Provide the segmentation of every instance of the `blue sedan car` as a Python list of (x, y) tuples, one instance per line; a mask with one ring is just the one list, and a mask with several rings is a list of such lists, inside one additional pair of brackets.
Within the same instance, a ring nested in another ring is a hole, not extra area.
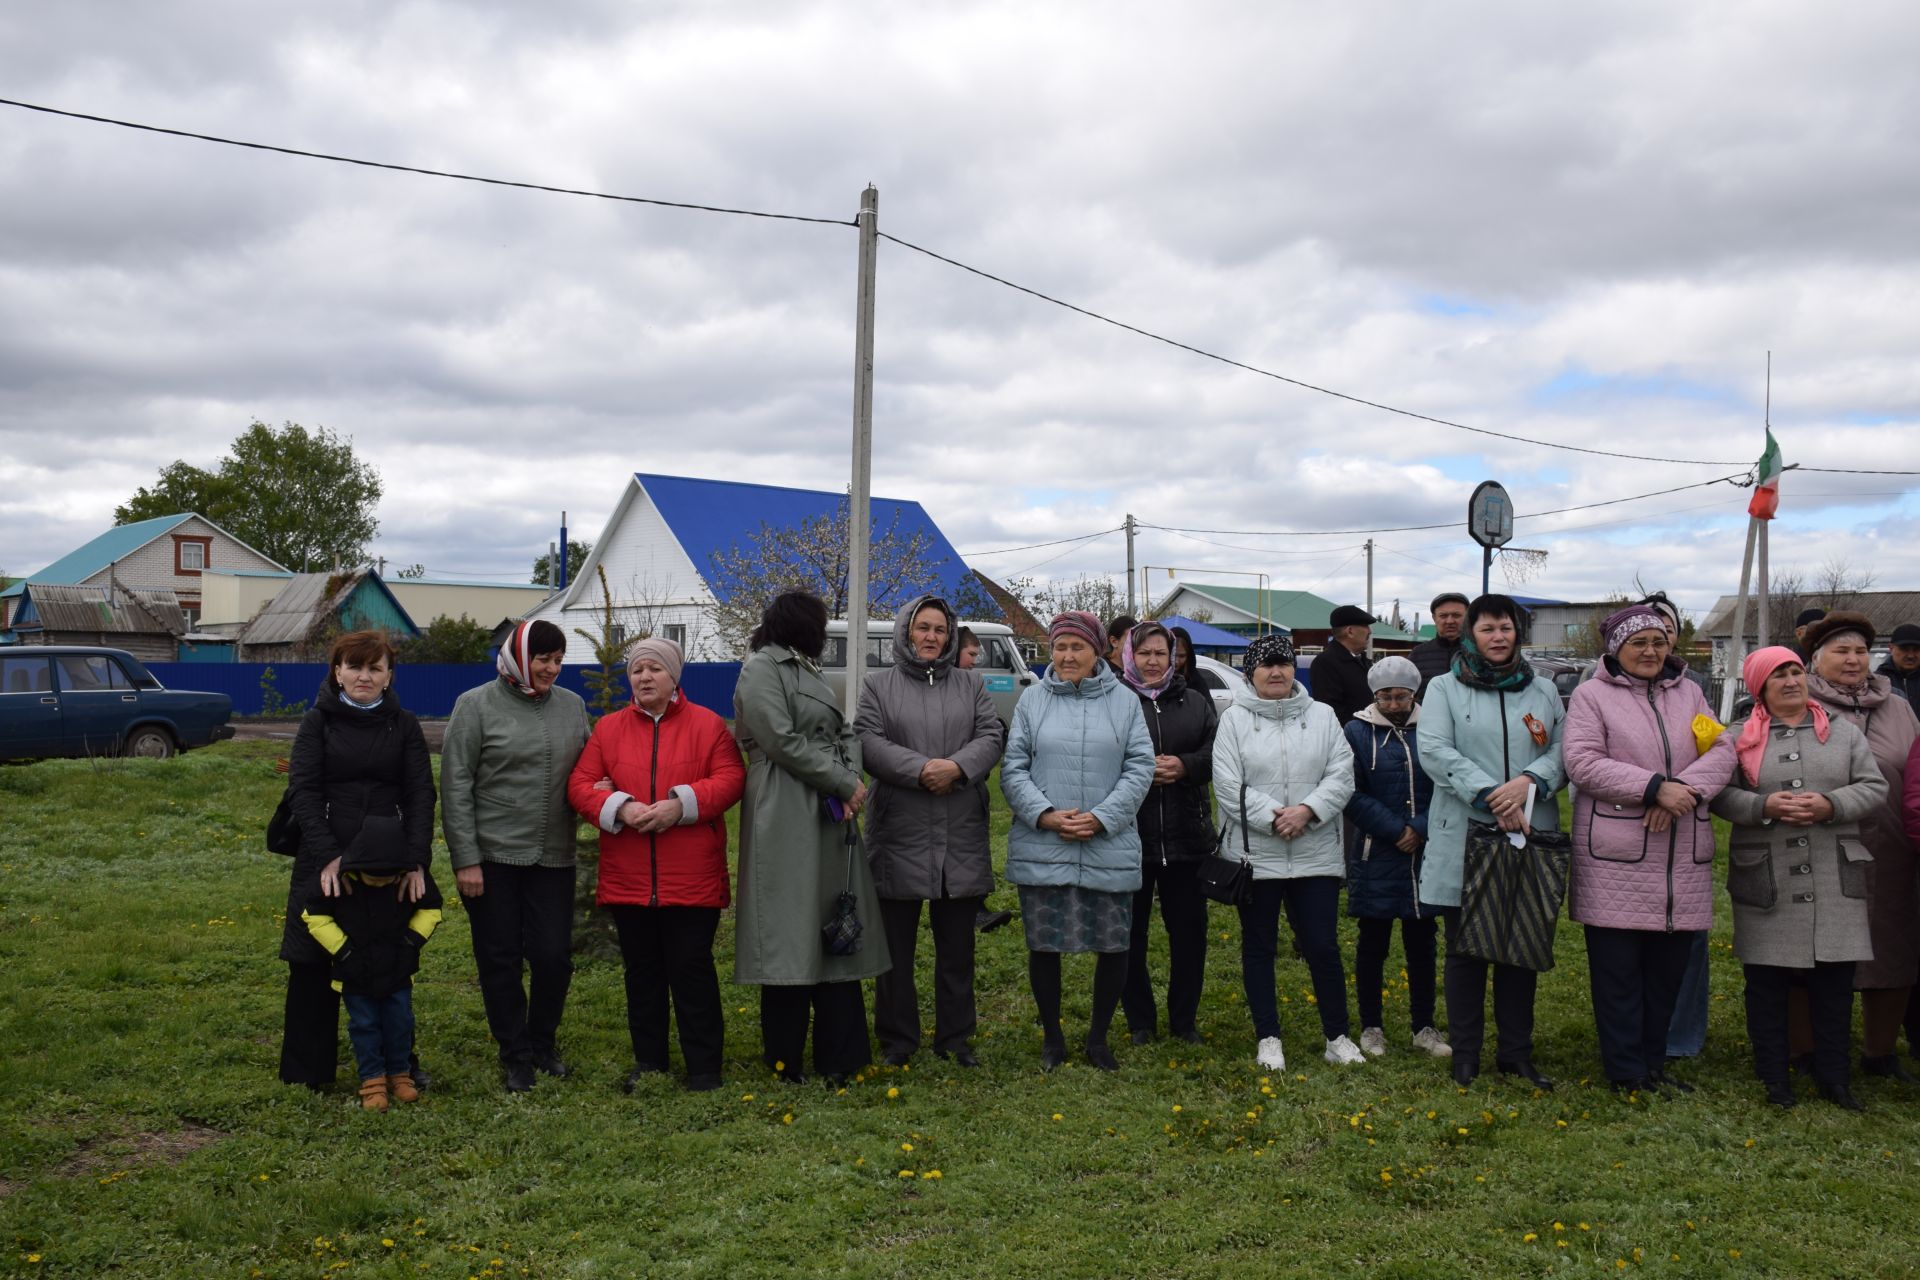
[(180, 751), (232, 737), (231, 699), (224, 694), (166, 690), (138, 659), (117, 649), (75, 646), (20, 646), (0, 651), (0, 760), (118, 755), (165, 759)]

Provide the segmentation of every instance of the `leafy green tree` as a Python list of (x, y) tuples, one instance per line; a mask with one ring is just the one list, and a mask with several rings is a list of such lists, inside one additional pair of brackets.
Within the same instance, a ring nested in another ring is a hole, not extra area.
[[(593, 545), (590, 541), (569, 539), (566, 564), (570, 583), (576, 580)], [(543, 552), (533, 563), (533, 569), (530, 581), (540, 586), (548, 583), (553, 558), (551, 552)]]
[(574, 627), (575, 634), (588, 642), (600, 668), (583, 672), (582, 679), (588, 690), (586, 702), (596, 719), (619, 710), (631, 701), (631, 691), (625, 676), (625, 648), (634, 641), (650, 635), (652, 630), (644, 626), (629, 632), (612, 602), (603, 566), (596, 566), (601, 596), (601, 604), (595, 630)]
[(442, 616), (435, 619), (422, 629), (418, 637), (410, 641), (403, 647), (402, 660), (411, 663), (476, 664), (486, 662), (491, 635), (489, 630), (463, 613), (457, 618)]
[(114, 513), (117, 525), (191, 511), (208, 518), (268, 557), (297, 571), (315, 571), (334, 563), (361, 563), (379, 525), (374, 512), (384, 489), (376, 468), (357, 459), (350, 441), (322, 426), (312, 431), (290, 421), (277, 429), (257, 420), (237, 439), (215, 469), (209, 471), (178, 460), (162, 468), (153, 487), (142, 487)]

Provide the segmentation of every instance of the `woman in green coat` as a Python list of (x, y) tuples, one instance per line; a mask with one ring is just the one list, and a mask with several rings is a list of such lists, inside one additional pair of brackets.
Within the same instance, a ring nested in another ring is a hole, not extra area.
[[(872, 1061), (861, 980), (889, 971), (890, 963), (872, 877), (859, 842), (858, 815), (866, 800), (859, 743), (819, 670), (828, 614), (823, 601), (807, 592), (789, 592), (774, 599), (755, 632), (734, 693), (735, 733), (748, 761), (741, 823), (736, 931), (735, 982), (761, 986), (763, 1059), (788, 1082), (804, 1082), (801, 1064), (811, 1018), (815, 1070), (837, 1085)], [(853, 893), (864, 932), (850, 954), (829, 954), (822, 930), (843, 891)]]

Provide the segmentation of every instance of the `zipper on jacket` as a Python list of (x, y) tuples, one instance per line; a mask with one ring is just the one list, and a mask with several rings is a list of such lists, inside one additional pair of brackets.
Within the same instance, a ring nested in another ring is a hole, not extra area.
[[(1153, 788), (1157, 792), (1156, 799), (1159, 821), (1159, 842), (1163, 869), (1168, 865), (1168, 858), (1166, 840), (1165, 793), (1166, 787)], [(1159, 724), (1161, 709), (1159, 699), (1151, 699), (1154, 709), (1154, 719), (1149, 721), (1150, 735), (1154, 740), (1153, 744), (1156, 756), (1162, 752), (1163, 732), (1152, 732)]]
[[(650, 867), (650, 906), (656, 907), (660, 905), (658, 878), (657, 833), (650, 830), (648, 834)], [(650, 763), (649, 786), (649, 804), (657, 802), (657, 779), (660, 721), (649, 716), (652, 724), (653, 742)]]
[[(1678, 819), (1669, 825), (1669, 854), (1666, 871), (1665, 932), (1674, 932), (1674, 893), (1673, 878), (1677, 847)], [(1671, 744), (1656, 699), (1657, 686), (1655, 681), (1649, 679), (1647, 696), (1661, 740), (1667, 779), (1672, 777), (1672, 759)]]

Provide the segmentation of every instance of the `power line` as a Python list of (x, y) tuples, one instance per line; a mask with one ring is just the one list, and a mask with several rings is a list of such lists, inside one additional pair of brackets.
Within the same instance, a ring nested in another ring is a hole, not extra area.
[[(1176, 533), (1200, 533), (1230, 536), (1253, 536), (1276, 537), (1369, 535), (1393, 532), (1422, 531), (1459, 527), (1459, 520), (1431, 524), (1363, 529), (1322, 530), (1232, 530), (1179, 528), (1139, 522), (1141, 527)], [(1514, 520), (1538, 518), (1614, 505), (1724, 483), (1733, 483), (1742, 476), (1727, 476), (1651, 492), (1538, 512), (1515, 515)]]
[(857, 226), (857, 220), (825, 218), (617, 194), (497, 178), (390, 163), (144, 124), (115, 118), (54, 108), (22, 101), (0, 98), (0, 104), (45, 114), (203, 142), (376, 169), (555, 194), (749, 217), (843, 226)]
[(1670, 458), (1613, 451), (1535, 439), (1440, 418), (1314, 384), (1234, 359), (1113, 318), (1035, 290), (882, 231), (880, 237), (951, 266), (1089, 318), (1202, 357), (1316, 393), (1420, 421), (1533, 446), (1627, 460), (1686, 465), (1741, 466), (1739, 461)]
[(1116, 526), (1093, 533), (1052, 541), (980, 551), (965, 551), (958, 553), (963, 556), (982, 557), (1027, 550), (1038, 549), (1087, 541), (1113, 533), (1121, 531), (1125, 526)]

